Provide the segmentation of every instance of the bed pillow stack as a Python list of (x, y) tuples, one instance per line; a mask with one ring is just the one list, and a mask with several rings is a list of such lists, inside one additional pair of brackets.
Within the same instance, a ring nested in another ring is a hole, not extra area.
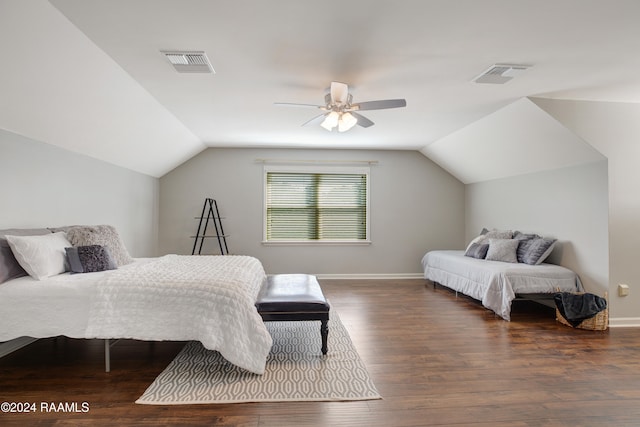
[(105, 225), (97, 226), (75, 226), (52, 229), (18, 229), (0, 230), (0, 284), (12, 279), (28, 275), (36, 279), (40, 280), (69, 271), (73, 273), (84, 273), (116, 269), (119, 266), (133, 262), (133, 258), (129, 254), (114, 226)]
[[(489, 230), (484, 228), (479, 236), (473, 239), (465, 251), (466, 256), (477, 258), (483, 258), (488, 260), (535, 265), (541, 264), (550, 254), (553, 250), (557, 239), (551, 238), (544, 238), (536, 234), (527, 234), (517, 231), (513, 232), (510, 230)], [(485, 244), (487, 249), (482, 257)]]

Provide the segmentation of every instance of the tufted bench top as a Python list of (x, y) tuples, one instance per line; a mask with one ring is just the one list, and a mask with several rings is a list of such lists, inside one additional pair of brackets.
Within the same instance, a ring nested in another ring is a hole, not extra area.
[(262, 286), (255, 304), (258, 312), (265, 321), (311, 321), (315, 320), (321, 322), (322, 353), (327, 354), (328, 323), (330, 306), (323, 294), (316, 277), (311, 275), (303, 274), (279, 274), (267, 277)]
[(278, 275), (268, 276), (260, 291), (256, 302), (256, 306), (259, 312), (325, 312), (329, 311), (329, 305), (324, 296), (317, 280), (315, 276), (303, 274), (280, 274)]

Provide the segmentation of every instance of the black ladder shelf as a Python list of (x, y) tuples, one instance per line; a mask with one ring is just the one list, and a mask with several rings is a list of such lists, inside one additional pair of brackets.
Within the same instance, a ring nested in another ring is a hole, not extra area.
[[(223, 230), (221, 218), (219, 214), (217, 202), (211, 198), (206, 198), (203, 207), (200, 217), (195, 218), (200, 220), (196, 234), (197, 235), (191, 237), (195, 239), (192, 251), (192, 255), (196, 255), (196, 248), (198, 248), (197, 253), (200, 256), (202, 249), (205, 238), (217, 238), (221, 254), (222, 255), (228, 255), (229, 251), (227, 246), (226, 237)], [(212, 222), (216, 233), (213, 235), (206, 235), (210, 222)]]

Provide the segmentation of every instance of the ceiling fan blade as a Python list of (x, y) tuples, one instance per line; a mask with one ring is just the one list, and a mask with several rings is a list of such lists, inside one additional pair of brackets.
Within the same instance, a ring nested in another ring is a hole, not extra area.
[(331, 82), (330, 92), (332, 101), (333, 103), (346, 104), (348, 97), (348, 85), (340, 82)]
[(406, 99), (389, 99), (387, 100), (382, 100), (363, 102), (352, 105), (359, 110), (373, 110), (384, 109), (406, 107)]
[(329, 113), (324, 113), (314, 117), (306, 122), (302, 124), (302, 126), (306, 126), (311, 125), (320, 124)]
[(322, 109), (320, 108), (325, 108), (325, 106), (323, 106), (312, 104), (291, 103), (281, 102), (276, 102), (273, 104), (277, 106), (294, 107), (306, 107), (317, 108)]
[(351, 112), (351, 113), (357, 120), (357, 125), (361, 126), (362, 127), (367, 128), (375, 124), (374, 123), (374, 122), (367, 118), (362, 115), (355, 112)]

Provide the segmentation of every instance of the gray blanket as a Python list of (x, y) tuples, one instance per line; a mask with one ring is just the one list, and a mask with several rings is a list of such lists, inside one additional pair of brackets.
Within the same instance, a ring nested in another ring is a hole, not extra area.
[(607, 303), (606, 299), (590, 293), (578, 294), (564, 292), (558, 293), (554, 296), (556, 306), (564, 318), (575, 327), (585, 320), (593, 317), (607, 307)]

